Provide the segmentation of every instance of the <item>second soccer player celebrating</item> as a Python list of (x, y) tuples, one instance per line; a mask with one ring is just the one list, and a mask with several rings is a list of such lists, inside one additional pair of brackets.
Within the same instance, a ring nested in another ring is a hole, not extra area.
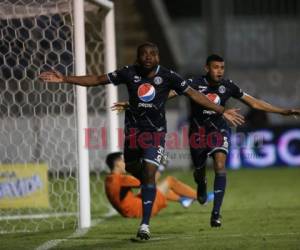
[[(197, 198), (200, 204), (205, 204), (207, 199), (206, 184), (207, 186), (205, 163), (209, 155), (213, 158), (215, 175), (214, 182), (214, 202), (210, 221), (211, 227), (221, 227), (221, 222), (220, 209), (222, 204), (226, 186), (226, 171), (225, 166), (229, 144), (229, 128), (225, 120), (213, 111), (209, 110), (195, 102), (191, 99), (190, 130), (190, 135), (197, 135), (196, 141), (200, 141), (201, 147), (195, 147), (190, 140), (190, 150), (194, 168), (194, 177), (195, 181), (198, 185), (197, 194)], [(207, 74), (199, 77), (192, 78), (187, 80), (188, 85), (192, 88), (206, 95), (209, 99), (222, 106), (225, 106), (226, 102), (232, 97), (241, 101), (252, 108), (268, 112), (284, 115), (300, 115), (300, 109), (285, 109), (274, 106), (262, 100), (257, 99), (244, 92), (230, 80), (224, 79), (225, 62), (222, 57), (215, 55), (210, 55), (207, 59), (205, 67)], [(214, 141), (209, 142), (209, 135), (216, 135)], [(171, 92), (169, 98), (171, 98), (177, 93)]]
[(214, 111), (235, 125), (239, 125), (244, 121), (242, 116), (238, 114), (236, 109), (231, 109), (225, 110), (223, 107), (212, 102), (203, 94), (189, 87), (187, 83), (177, 74), (159, 65), (159, 52), (157, 46), (151, 43), (146, 43), (139, 46), (137, 50), (137, 63), (123, 68), (110, 73), (97, 76), (65, 76), (57, 72), (45, 72), (40, 75), (40, 78), (47, 82), (60, 83), (69, 83), (88, 87), (112, 83), (116, 85), (122, 84), (126, 84), (129, 95), (129, 100), (130, 108), (126, 111), (125, 120), (125, 138), (124, 155), (127, 171), (137, 177), (141, 182), (141, 192), (143, 203), (143, 213), (142, 220), (137, 233), (137, 237), (148, 240), (150, 236), (149, 223), (154, 199), (156, 194), (155, 175), (157, 168), (160, 164), (164, 150), (166, 126), (165, 113), (165, 106), (170, 90), (175, 90), (178, 95), (184, 94), (188, 96), (196, 103), (210, 110)]

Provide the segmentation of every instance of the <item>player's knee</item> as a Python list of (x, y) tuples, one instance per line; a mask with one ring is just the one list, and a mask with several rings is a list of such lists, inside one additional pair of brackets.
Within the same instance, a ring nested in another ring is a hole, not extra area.
[(147, 162), (143, 162), (143, 166), (142, 175), (143, 183), (146, 184), (155, 184), (156, 180), (155, 177), (157, 169), (157, 166), (153, 164)]
[(219, 161), (215, 162), (214, 166), (215, 172), (220, 173), (221, 172), (225, 172), (225, 164), (222, 162), (217, 162)]
[(176, 181), (177, 179), (175, 177), (171, 176), (167, 176), (166, 179), (166, 180), (168, 183), (172, 183)]
[(142, 183), (145, 184), (155, 184), (156, 182), (155, 175), (156, 174), (151, 172), (145, 171), (143, 171), (142, 178)]

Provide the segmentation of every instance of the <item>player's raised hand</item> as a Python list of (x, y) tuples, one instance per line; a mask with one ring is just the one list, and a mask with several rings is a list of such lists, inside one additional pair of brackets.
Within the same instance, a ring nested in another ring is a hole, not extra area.
[(245, 121), (244, 122), (244, 117), (240, 114), (238, 113), (239, 109), (227, 109), (229, 110), (225, 110), (225, 112), (223, 114), (224, 118), (228, 121), (233, 125), (235, 126), (242, 125)]
[(111, 108), (112, 111), (122, 112), (126, 110), (129, 106), (129, 103), (127, 102), (116, 102)]
[(41, 73), (39, 77), (41, 79), (44, 81), (52, 83), (60, 83), (64, 82), (65, 77), (60, 72), (56, 71), (47, 71), (42, 73)]

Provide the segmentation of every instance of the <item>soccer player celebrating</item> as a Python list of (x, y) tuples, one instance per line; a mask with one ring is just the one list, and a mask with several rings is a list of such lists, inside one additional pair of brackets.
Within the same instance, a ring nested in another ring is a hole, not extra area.
[[(225, 165), (229, 144), (228, 138), (229, 128), (223, 117), (213, 111), (206, 110), (204, 107), (191, 100), (190, 129), (189, 133), (190, 143), (190, 150), (194, 168), (194, 177), (195, 181), (198, 185), (197, 190), (197, 199), (201, 205), (207, 203), (207, 184), (205, 162), (210, 155), (214, 161), (215, 178), (214, 183), (214, 203), (210, 223), (212, 227), (221, 227), (220, 209), (222, 204), (226, 186), (226, 176)], [(230, 97), (236, 98), (250, 107), (255, 109), (287, 116), (292, 115), (298, 116), (300, 113), (300, 109), (285, 109), (277, 107), (251, 96), (244, 92), (230, 80), (223, 79), (224, 74), (225, 64), (223, 58), (217, 55), (212, 55), (207, 58), (205, 69), (207, 73), (206, 75), (186, 80), (190, 87), (204, 94), (211, 100), (217, 104), (224, 106)], [(129, 108), (129, 102), (118, 102), (112, 108), (113, 110), (122, 111)], [(177, 95), (175, 91), (171, 91), (168, 98), (172, 98)]]
[(151, 43), (144, 43), (137, 48), (137, 57), (136, 64), (128, 66), (110, 73), (101, 75), (81, 76), (65, 76), (57, 72), (43, 72), (39, 77), (47, 82), (58, 83), (67, 83), (89, 87), (92, 86), (103, 85), (112, 83), (116, 85), (122, 84), (126, 84), (129, 95), (129, 100), (130, 108), (126, 111), (125, 118), (125, 134), (124, 157), (126, 166), (126, 170), (141, 181), (141, 192), (143, 203), (143, 213), (141, 223), (138, 230), (137, 235), (140, 239), (149, 239), (150, 235), (149, 224), (153, 203), (155, 199), (156, 191), (155, 174), (162, 158), (164, 148), (166, 127), (165, 112), (165, 105), (170, 91), (175, 90), (178, 95), (184, 94), (188, 96), (201, 106), (214, 111), (221, 116), (235, 125), (243, 124), (243, 117), (239, 115), (236, 109), (231, 109), (225, 110), (225, 108), (212, 102), (203, 94), (189, 87), (187, 83), (177, 74), (159, 65), (159, 52), (157, 46)]
[[(226, 177), (225, 164), (229, 145), (228, 138), (229, 128), (223, 117), (213, 111), (208, 110), (191, 99), (190, 130), (190, 135), (194, 134), (198, 135), (198, 141), (202, 140), (201, 147), (195, 147), (190, 140), (190, 149), (192, 160), (194, 167), (194, 177), (195, 181), (198, 185), (197, 192), (197, 198), (200, 204), (205, 204), (207, 200), (207, 194), (206, 187), (207, 183), (205, 165), (206, 159), (210, 156), (213, 158), (215, 175), (214, 184), (214, 202), (210, 221), (211, 227), (221, 227), (220, 210), (222, 204), (226, 186)], [(276, 113), (283, 115), (300, 115), (300, 109), (285, 109), (274, 106), (268, 103), (253, 97), (244, 92), (235, 84), (230, 80), (223, 79), (224, 74), (225, 64), (223, 58), (217, 55), (210, 55), (207, 59), (205, 67), (207, 74), (199, 77), (187, 80), (188, 85), (194, 89), (204, 94), (212, 101), (219, 105), (224, 106), (230, 97), (236, 98), (252, 108), (267, 112)], [(209, 140), (209, 136), (216, 139)], [(171, 93), (170, 97), (176, 93)], [(214, 138), (212, 135), (216, 135)]]

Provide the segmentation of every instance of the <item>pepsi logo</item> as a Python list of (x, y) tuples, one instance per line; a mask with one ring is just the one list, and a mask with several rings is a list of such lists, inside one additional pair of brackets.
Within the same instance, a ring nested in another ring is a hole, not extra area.
[(148, 83), (143, 83), (145, 84), (141, 84), (138, 89), (138, 97), (144, 102), (149, 102), (153, 100), (156, 94), (154, 86)]
[(208, 99), (216, 104), (220, 105), (221, 101), (220, 97), (216, 94), (214, 93), (209, 93), (206, 95)]

